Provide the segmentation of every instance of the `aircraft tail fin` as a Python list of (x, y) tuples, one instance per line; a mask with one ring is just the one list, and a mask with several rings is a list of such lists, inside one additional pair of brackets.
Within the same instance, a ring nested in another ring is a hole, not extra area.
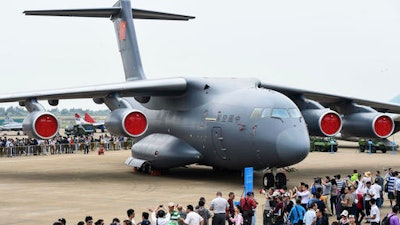
[(84, 116), (84, 120), (87, 122), (92, 123), (96, 123), (96, 121), (87, 113), (85, 113)]
[(8, 115), (10, 114), (6, 114), (4, 119), (4, 123), (2, 124), (8, 124), (16, 122)]
[(145, 10), (133, 9), (132, 10), (130, 0), (120, 0), (111, 8), (85, 9), (50, 10), (42, 10), (24, 11), (25, 15), (63, 16), (86, 17), (92, 17), (109, 18), (113, 21), (117, 37), (119, 49), (120, 51), (123, 63), (125, 75), (125, 79), (129, 81), (146, 79), (142, 66), (133, 22), (132, 18), (139, 19), (149, 19), (172, 20), (187, 20), (192, 19), (195, 17), (173, 14)]
[(75, 119), (75, 123), (77, 124), (81, 124), (85, 122), (83, 120), (78, 113), (75, 113), (74, 115)]

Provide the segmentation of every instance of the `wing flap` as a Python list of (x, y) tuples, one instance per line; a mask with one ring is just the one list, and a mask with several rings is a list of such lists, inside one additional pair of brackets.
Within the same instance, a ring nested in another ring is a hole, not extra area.
[(10, 102), (23, 101), (34, 98), (38, 100), (70, 99), (95, 98), (99, 98), (106, 97), (113, 93), (119, 93), (121, 97), (148, 96), (178, 96), (184, 93), (187, 87), (187, 81), (183, 78), (172, 78), (168, 79), (153, 79), (116, 83), (69, 88), (48, 90), (39, 91), (4, 94), (0, 94), (0, 102)]

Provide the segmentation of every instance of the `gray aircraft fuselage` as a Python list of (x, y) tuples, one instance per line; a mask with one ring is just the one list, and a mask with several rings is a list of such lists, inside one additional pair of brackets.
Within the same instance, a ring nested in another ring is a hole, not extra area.
[[(140, 104), (132, 98), (128, 99), (134, 108), (142, 110), (148, 119), (148, 130), (138, 140), (150, 134), (156, 133), (169, 134), (183, 140), (202, 154), (202, 164), (220, 168), (237, 170), (249, 166), (259, 169), (289, 166), (301, 161), (308, 155), (310, 143), (306, 124), (297, 107), (289, 98), (279, 92), (257, 87), (259, 81), (255, 79), (213, 78), (184, 78), (188, 81), (189, 91), (178, 97), (152, 97), (148, 103)], [(261, 114), (263, 109), (270, 113), (275, 110), (284, 115)], [(285, 114), (288, 109), (299, 113), (291, 115)]]

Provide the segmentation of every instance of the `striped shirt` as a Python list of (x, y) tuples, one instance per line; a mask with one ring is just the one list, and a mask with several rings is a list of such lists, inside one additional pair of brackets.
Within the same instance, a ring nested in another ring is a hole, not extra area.
[(388, 192), (394, 193), (395, 189), (395, 183), (397, 179), (396, 177), (392, 176), (390, 176), (388, 180)]
[(342, 180), (336, 180), (337, 186), (337, 188), (340, 192), (342, 188), (342, 187), (346, 187), (345, 181), (341, 179)]

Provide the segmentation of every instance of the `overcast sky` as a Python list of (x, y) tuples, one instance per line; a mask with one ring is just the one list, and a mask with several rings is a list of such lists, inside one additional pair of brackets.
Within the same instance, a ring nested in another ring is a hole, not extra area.
[[(132, 6), (136, 8), (196, 16), (196, 19), (186, 22), (136, 20), (135, 25), (144, 69), (148, 78), (158, 78), (192, 76), (217, 77), (255, 77), (271, 83), (378, 101), (387, 101), (400, 92), (400, 1), (340, 0), (331, 1), (315, 0), (255, 0), (251, 1), (221, 0), (137, 0), (132, 2)], [(104, 0), (36, 0), (17, 0), (4, 3), (0, 23), (2, 31), (0, 37), (0, 71), (2, 82), (0, 93), (69, 87), (85, 85), (119, 82), (125, 80), (112, 23), (107, 19), (43, 17), (23, 16), (22, 11), (30, 9), (88, 8), (113, 6), (114, 1)], [(95, 104), (90, 100), (81, 100), (61, 101), (59, 108), (79, 107), (92, 109), (107, 108)], [(43, 103), (46, 108), (50, 108), (47, 103)]]

